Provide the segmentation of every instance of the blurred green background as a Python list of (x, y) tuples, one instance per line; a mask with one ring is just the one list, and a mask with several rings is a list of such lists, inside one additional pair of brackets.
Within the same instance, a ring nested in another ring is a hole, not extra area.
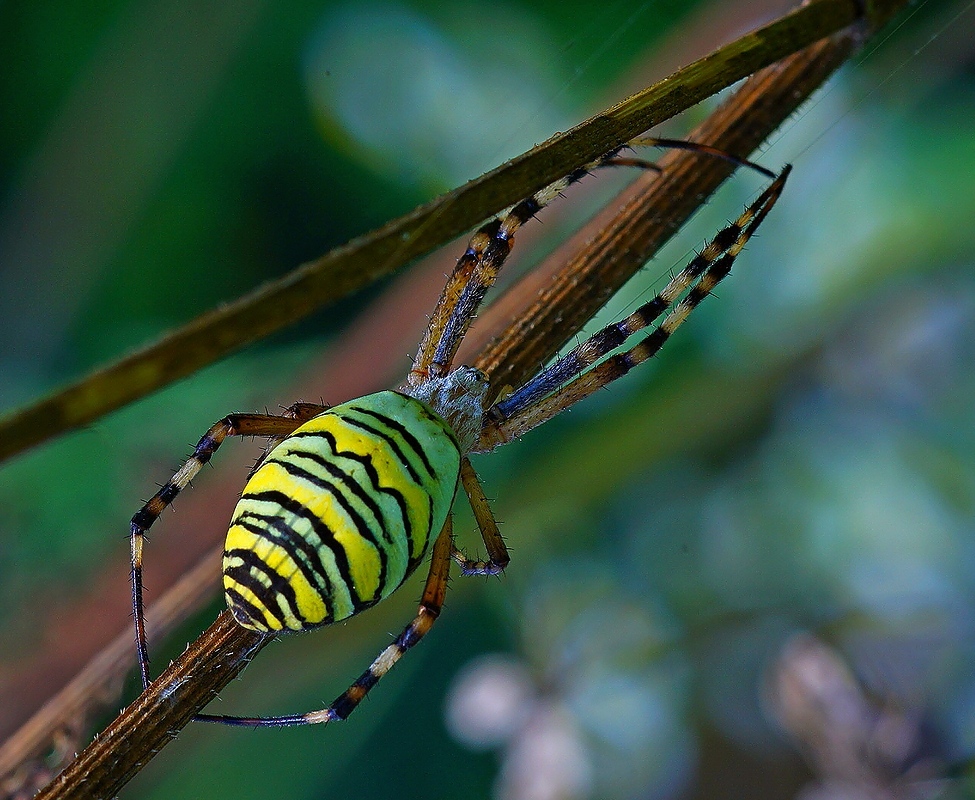
[[(795, 631), (813, 631), (834, 645), (877, 698), (916, 710), (924, 746), (953, 764), (965, 764), (975, 744), (975, 375), (970, 367), (975, 349), (975, 52), (970, 4), (927, 2), (859, 57), (771, 141), (758, 160), (773, 169), (790, 160), (797, 166), (785, 196), (723, 286), (654, 363), (518, 443), (476, 461), (514, 556), (504, 581), (455, 581), (443, 620), (347, 723), (325, 729), (247, 731), (191, 726), (122, 793), (122, 797), (792, 797), (808, 776), (788, 739), (771, 718), (763, 688), (769, 666)], [(79, 4), (6, 2), (0, 6), (0, 108), (0, 409), (13, 408), (495, 165), (762, 21), (773, 4), (644, 3), (480, 3), (180, 2), (106, 0)], [(300, 378), (375, 292), (342, 304), (136, 405), (2, 466), (0, 485), (0, 683), (46, 639), (49, 622), (98, 581), (126, 582), (125, 568), (127, 520), (211, 423), (227, 412), (290, 404)], [(273, 645), (223, 696), (225, 713), (286, 713), (321, 707), (340, 692), (414, 612), (416, 581), (362, 621)], [(604, 322), (631, 309), (759, 190), (757, 178), (736, 178), (599, 319)], [(549, 246), (599, 202), (581, 185), (544, 228)], [(217, 600), (154, 662), (158, 669), (215, 616)], [(227, 451), (215, 467), (242, 475), (250, 455)], [(389, 342), (406, 370), (413, 341)], [(621, 176), (589, 180), (603, 196)]]

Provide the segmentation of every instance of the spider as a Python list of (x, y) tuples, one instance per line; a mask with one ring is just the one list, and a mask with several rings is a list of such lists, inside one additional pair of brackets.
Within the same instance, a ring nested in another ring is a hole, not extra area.
[[(524, 434), (651, 358), (703, 299), (729, 273), (735, 259), (780, 196), (791, 166), (778, 173), (703, 145), (664, 139), (637, 139), (629, 144), (687, 148), (752, 168), (771, 180), (769, 186), (651, 299), (622, 320), (602, 328), (499, 401), (492, 402), (489, 377), (468, 366), (452, 368), (454, 357), (481, 303), (511, 249), (515, 232), (570, 185), (597, 167), (612, 165), (656, 167), (613, 151), (521, 201), (477, 230), (448, 280), (424, 334), (408, 378), (398, 390), (383, 391), (334, 406), (298, 402), (281, 415), (235, 413), (211, 426), (186, 462), (134, 516), (131, 523), (131, 578), (138, 662), (144, 688), (150, 684), (142, 586), (143, 544), (148, 529), (229, 436), (267, 436), (272, 444), (250, 475), (232, 517), (224, 548), (223, 575), (226, 603), (239, 625), (266, 634), (309, 630), (351, 617), (387, 597), (423, 562), (432, 542), (430, 566), (417, 615), (347, 690), (324, 710), (269, 718), (197, 714), (196, 720), (248, 726), (291, 726), (345, 720), (395, 663), (431, 629), (443, 605), (452, 560), (464, 575), (499, 575), (509, 563), (509, 554), (468, 455), (487, 452)], [(467, 496), (487, 552), (486, 561), (468, 559), (454, 544), (450, 511), (459, 485)], [(613, 353), (645, 328), (650, 331), (628, 349)]]

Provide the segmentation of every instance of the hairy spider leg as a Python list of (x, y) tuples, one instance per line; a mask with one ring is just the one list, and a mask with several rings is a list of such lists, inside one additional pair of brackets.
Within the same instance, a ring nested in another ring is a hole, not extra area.
[(778, 178), (775, 172), (747, 159), (741, 158), (711, 145), (684, 140), (654, 137), (639, 137), (628, 142), (628, 147), (655, 147), (680, 150), (699, 153), (724, 160), (738, 166), (751, 169), (771, 180)]
[(150, 685), (149, 664), (143, 592), (143, 551), (146, 534), (153, 523), (200, 471), (228, 436), (254, 436), (281, 437), (288, 435), (304, 422), (325, 410), (327, 406), (299, 403), (292, 406), (282, 415), (252, 414), (231, 414), (214, 424), (200, 440), (191, 455), (179, 469), (133, 517), (130, 526), (131, 576), (133, 615), (140, 675), (144, 689)]
[(570, 185), (578, 181), (597, 167), (609, 162), (616, 155), (615, 151), (550, 184), (491, 220), (474, 233), (463, 256), (459, 259), (442, 292), (420, 344), (408, 382), (414, 385), (433, 378), (441, 377), (449, 372), (455, 355), (486, 293), (494, 284), (500, 269), (511, 250), (515, 233)]
[[(494, 405), (487, 413), (487, 420), (476, 452), (485, 452), (526, 433), (606, 385), (624, 375), (634, 366), (654, 356), (693, 310), (730, 271), (735, 259), (781, 195), (791, 167), (787, 165), (779, 175), (743, 213), (737, 220), (725, 228), (655, 297), (623, 320), (606, 326), (578, 345), (506, 399)], [(621, 345), (634, 334), (648, 327), (669, 307), (669, 312), (663, 321), (633, 348), (612, 356), (588, 371), (589, 367)], [(690, 285), (690, 291), (680, 301), (676, 301)]]
[[(631, 166), (645, 169), (660, 170), (656, 164), (642, 159), (619, 156), (619, 148), (555, 181), (496, 217), (476, 231), (448, 280), (430, 319), (408, 379), (411, 386), (429, 379), (441, 377), (449, 372), (458, 349), (471, 324), (486, 293), (494, 285), (499, 272), (511, 250), (516, 231), (560, 195), (566, 188), (598, 168), (606, 166)], [(769, 178), (774, 178), (775, 174), (760, 165), (705, 144), (662, 138), (642, 137), (629, 142), (628, 147), (649, 146), (694, 151), (752, 169)]]
[(468, 498), (488, 554), (488, 560), (484, 561), (471, 560), (455, 547), (452, 552), (452, 558), (459, 565), (462, 576), (483, 575), (500, 575), (510, 562), (509, 554), (480, 481), (468, 458), (464, 457), (461, 462), (460, 476), (463, 488)]

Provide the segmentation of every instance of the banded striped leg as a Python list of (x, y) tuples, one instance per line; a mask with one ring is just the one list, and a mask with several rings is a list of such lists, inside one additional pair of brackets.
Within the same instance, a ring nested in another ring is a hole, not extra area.
[[(441, 377), (449, 371), (454, 357), (486, 293), (493, 285), (500, 269), (511, 250), (512, 238), (516, 231), (570, 185), (600, 166), (634, 166), (647, 169), (660, 169), (657, 165), (642, 159), (618, 156), (618, 150), (614, 150), (537, 192), (529, 198), (516, 204), (506, 213), (486, 224), (475, 233), (447, 283), (432, 316), (409, 377), (410, 384), (415, 385), (428, 379)], [(690, 150), (753, 169), (769, 178), (775, 178), (774, 173), (759, 165), (705, 144), (669, 139), (642, 137), (629, 142), (629, 147), (648, 146)]]
[(511, 250), (514, 233), (566, 189), (599, 166), (618, 165), (657, 168), (652, 164), (636, 159), (618, 159), (614, 151), (540, 190), (530, 197), (514, 205), (510, 210), (482, 226), (472, 237), (465, 253), (459, 260), (442, 293), (420, 345), (409, 379), (410, 384), (416, 385), (429, 379), (441, 377), (449, 371), (460, 344), (466, 334), (486, 293), (494, 284), (500, 269)]
[(213, 425), (201, 439), (186, 462), (132, 518), (130, 527), (132, 599), (138, 661), (143, 688), (147, 688), (150, 682), (143, 590), (142, 568), (144, 540), (150, 527), (165, 509), (199, 472), (228, 436), (254, 436), (283, 437), (293, 432), (298, 426), (325, 410), (327, 406), (299, 403), (292, 406), (281, 416), (262, 414), (231, 414)]
[[(476, 451), (484, 452), (527, 432), (626, 373), (634, 366), (652, 357), (694, 309), (730, 271), (734, 260), (779, 198), (791, 168), (787, 166), (777, 178), (736, 221), (721, 231), (657, 296), (620, 322), (607, 326), (576, 347), (509, 397), (489, 410), (486, 424)], [(593, 368), (589, 368), (640, 330), (645, 329), (670, 307), (669, 312), (662, 322), (634, 347), (606, 359)], [(676, 302), (689, 286), (690, 290), (682, 300)]]
[(480, 575), (500, 575), (510, 562), (509, 554), (477, 475), (466, 456), (465, 457), (461, 460), (460, 475), (464, 490), (468, 498), (488, 554), (488, 561), (477, 561), (469, 559), (455, 546), (452, 550), (452, 557), (461, 569), (461, 574), (465, 576)]
[(423, 638), (433, 625), (441, 612), (447, 588), (451, 556), (453, 549), (452, 521), (449, 515), (434, 545), (430, 568), (417, 615), (392, 644), (385, 648), (364, 673), (326, 709), (301, 714), (273, 717), (243, 717), (216, 715), (197, 715), (194, 719), (198, 721), (219, 723), (237, 726), (260, 727), (281, 727), (325, 723), (344, 720), (351, 714), (367, 694), (407, 651)]

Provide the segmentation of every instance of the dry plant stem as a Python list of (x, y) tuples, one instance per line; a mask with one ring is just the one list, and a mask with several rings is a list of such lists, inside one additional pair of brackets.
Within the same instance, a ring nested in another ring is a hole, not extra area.
[(39, 798), (70, 797), (102, 800), (111, 797), (190, 721), (196, 712), (212, 700), (218, 691), (235, 677), (264, 645), (273, 639), (241, 628), (225, 610), (203, 635), (196, 640), (159, 678), (104, 731), (58, 776), (39, 794)]
[[(51, 747), (58, 731), (69, 729), (88, 732), (91, 727), (90, 717), (104, 713), (105, 708), (116, 702), (126, 678), (133, 669), (133, 643), (131, 630), (126, 629), (98, 654), (75, 678), (53, 697), (13, 736), (0, 746), (0, 793), (8, 786), (21, 785), (30, 779), (29, 773)], [(205, 556), (151, 607), (147, 620), (153, 646), (162, 641), (190, 615), (211, 600), (217, 588), (223, 549), (222, 544)]]
[[(225, 612), (161, 677), (72, 763), (40, 796), (44, 798), (95, 798), (111, 796), (156, 753), (239, 672), (268, 640), (236, 626)], [(777, 90), (785, 109), (778, 115), (767, 113), (756, 122), (754, 134), (759, 142), (803, 99), (808, 96), (838, 63), (850, 53), (854, 42), (851, 34), (820, 45), (799, 57), (793, 69), (773, 72), (765, 91)], [(547, 331), (527, 338), (542, 343), (534, 358), (546, 349), (553, 352), (565, 339), (556, 340), (558, 326), (548, 326)], [(519, 352), (494, 347), (488, 355), (501, 375), (508, 360), (520, 358)], [(500, 340), (508, 343), (519, 341), (517, 333)], [(750, 127), (753, 121), (746, 109), (744, 113)], [(797, 65), (804, 60), (808, 63), (801, 70)]]
[[(856, 0), (816, 0), (678, 71), (664, 80), (456, 190), (297, 269), (285, 277), (203, 315), (164, 338), (27, 407), (0, 417), (0, 460), (84, 424), (193, 372), (380, 278), (413, 259), (445, 244), (480, 222), (584, 164), (589, 163), (641, 133), (754, 72), (862, 19), (863, 6)], [(906, 4), (906, 0), (866, 0), (871, 29), (876, 29)]]

